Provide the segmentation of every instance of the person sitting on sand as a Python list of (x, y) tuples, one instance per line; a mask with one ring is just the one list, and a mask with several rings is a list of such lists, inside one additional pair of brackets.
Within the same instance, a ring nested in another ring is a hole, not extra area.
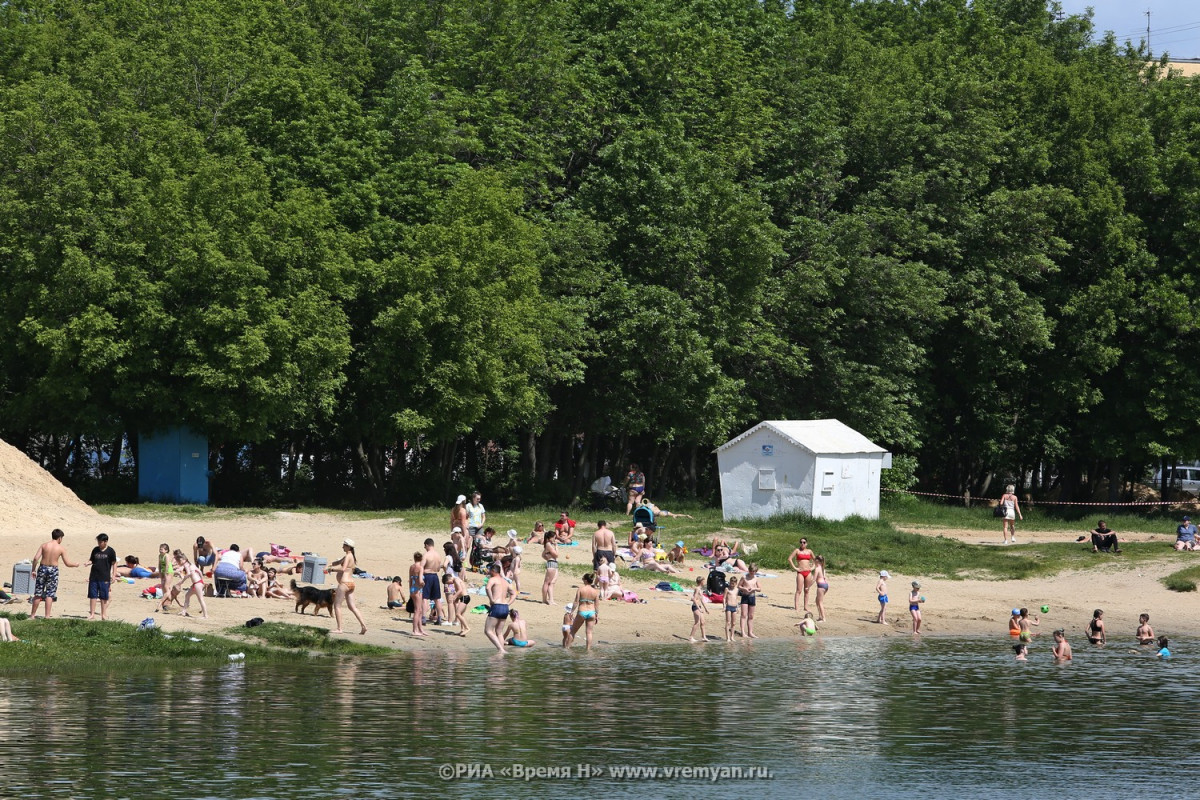
[(554, 524), (555, 532), (559, 543), (567, 544), (573, 541), (577, 522), (569, 517), (567, 511), (560, 511), (560, 517)]
[(795, 625), (801, 629), (800, 632), (802, 636), (813, 636), (817, 633), (818, 629), (814, 620), (812, 612), (805, 612), (802, 621)]
[(157, 570), (151, 570), (140, 565), (140, 560), (137, 556), (131, 555), (126, 555), (124, 565), (116, 567), (116, 572), (117, 576), (123, 578), (148, 578), (157, 577)]
[(278, 569), (273, 567), (267, 569), (267, 576), (266, 597), (276, 599), (293, 599), (291, 591), (283, 587), (278, 580)]
[(193, 562), (200, 568), (215, 566), (216, 558), (217, 557), (215, 548), (211, 541), (207, 540), (204, 536), (199, 536), (193, 546)]
[(728, 568), (736, 571), (743, 572), (747, 571), (747, 566), (745, 562), (736, 556), (727, 545), (722, 545), (714, 549), (714, 558), (713, 565), (717, 568)]
[(672, 549), (668, 552), (667, 557), (668, 562), (672, 564), (683, 564), (685, 557), (685, 553), (686, 549), (683, 541), (677, 541)]
[[(544, 522), (538, 521), (534, 523), (532, 532), (526, 537), (525, 544), (545, 544), (546, 540), (546, 532)], [(552, 541), (555, 538), (551, 537)]]
[(639, 556), (639, 562), (643, 569), (653, 572), (677, 574), (681, 571), (670, 564), (658, 561), (655, 549), (651, 545), (646, 545)]
[(400, 575), (396, 575), (391, 580), (387, 588), (387, 600), (386, 605), (380, 607), (386, 609), (401, 609), (405, 608), (406, 602), (403, 589), (404, 578)]
[(536, 644), (536, 641), (530, 639), (527, 632), (526, 623), (524, 619), (520, 617), (517, 609), (511, 608), (508, 613), (509, 619), (508, 626), (504, 635), (507, 644), (521, 648), (530, 647)]
[(252, 597), (265, 598), (268, 579), (267, 573), (261, 560), (255, 560), (247, 579), (248, 589), (248, 594)]

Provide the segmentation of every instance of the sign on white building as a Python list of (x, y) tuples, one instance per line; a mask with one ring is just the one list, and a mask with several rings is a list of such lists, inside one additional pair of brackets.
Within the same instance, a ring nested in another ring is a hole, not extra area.
[(780, 514), (799, 512), (809, 516), (837, 520), (857, 515), (866, 518), (877, 518), (879, 514), (880, 470), (891, 467), (891, 454), (874, 444), (860, 433), (837, 420), (764, 421), (717, 448), (724, 520), (765, 518)]

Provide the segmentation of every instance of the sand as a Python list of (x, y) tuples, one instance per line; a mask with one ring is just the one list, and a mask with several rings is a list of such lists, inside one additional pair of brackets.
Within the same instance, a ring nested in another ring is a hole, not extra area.
[[(919, 579), (927, 601), (923, 610), (925, 635), (1005, 635), (1011, 607), (1049, 605), (1038, 630), (1045, 635), (1058, 626), (1079, 642), (1093, 609), (1103, 607), (1111, 641), (1131, 641), (1139, 613), (1148, 613), (1158, 633), (1200, 635), (1200, 621), (1190, 611), (1190, 596), (1168, 591), (1158, 579), (1189, 564), (1200, 564), (1200, 555), (1171, 551), (1172, 535), (1137, 537), (1163, 541), (1163, 559), (1130, 567), (1119, 556), (1097, 555), (1095, 568), (1026, 581), (952, 580), (893, 574), (889, 583), (890, 604), (887, 625), (876, 624), (875, 574), (830, 574), (822, 636), (911, 636), (906, 599), (910, 580)], [(160, 542), (191, 554), (191, 544), (201, 535), (224, 547), (234, 542), (257, 553), (274, 543), (336, 559), (344, 536), (354, 538), (359, 565), (376, 576), (404, 574), (427, 534), (407, 527), (403, 517), (350, 522), (336, 515), (276, 512), (258, 516), (219, 511), (193, 518), (174, 515), (132, 519), (99, 515), (18, 451), (0, 442), (0, 563), (6, 582), (13, 563), (30, 558), (55, 526), (64, 529), (68, 557), (76, 563), (86, 560), (98, 533), (106, 532), (119, 555), (137, 554), (146, 565), (155, 564)], [(598, 644), (653, 642), (723, 648), (721, 607), (712, 605), (706, 623), (710, 644), (692, 645), (687, 642), (692, 620), (689, 593), (654, 592), (650, 587), (667, 576), (622, 570), (623, 584), (647, 603), (605, 602), (596, 633)], [(330, 616), (299, 615), (288, 600), (208, 598), (210, 619), (155, 613), (156, 602), (138, 597), (156, 579), (114, 584), (109, 618), (135, 623), (152, 616), (164, 629), (213, 634), (252, 618), (333, 628)], [(406, 650), (491, 649), (483, 634), (484, 615), (471, 615), (469, 636), (458, 637), (457, 628), (430, 626), (428, 639), (413, 638), (407, 615), (384, 610), (387, 581), (358, 580), (355, 594), (369, 631), (360, 637), (352, 617), (345, 613), (345, 629), (353, 640)], [(539, 644), (560, 645), (563, 604), (572, 601), (578, 578), (560, 572), (553, 608), (540, 603), (540, 547), (528, 547), (517, 606)], [(763, 566), (779, 577), (764, 577), (755, 622), (756, 633), (764, 639), (796, 638), (799, 615), (793, 609), (795, 577), (784, 564)], [(55, 617), (87, 617), (87, 568), (63, 569)], [(999, 543), (999, 529), (975, 531), (920, 529), (919, 534), (952, 536), (979, 545)], [(671, 578), (686, 586), (708, 573), (701, 558), (689, 556), (682, 575)], [(562, 564), (590, 563), (590, 545), (585, 537), (579, 547), (559, 549)], [(1018, 529), (1021, 541), (1061, 541), (1062, 534), (1027, 535)], [(468, 583), (480, 586), (483, 576), (468, 572)], [(819, 554), (820, 540), (809, 541)]]

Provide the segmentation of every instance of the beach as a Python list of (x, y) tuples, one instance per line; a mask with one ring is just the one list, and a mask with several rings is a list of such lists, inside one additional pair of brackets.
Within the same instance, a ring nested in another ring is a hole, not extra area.
[[(1200, 559), (1196, 554), (1171, 551), (1171, 536), (1140, 536), (1140, 540), (1162, 540), (1163, 559), (1127, 566), (1119, 556), (1097, 555), (1095, 568), (1028, 580), (949, 579), (891, 573), (887, 625), (876, 624), (875, 573), (829, 574), (825, 621), (819, 625), (821, 637), (911, 636), (907, 601), (909, 581), (920, 580), (924, 597), (922, 632), (926, 636), (1004, 634), (1012, 607), (1027, 606), (1035, 613), (1047, 606), (1039, 631), (1048, 638), (1052, 629), (1063, 627), (1078, 639), (1094, 608), (1104, 608), (1111, 641), (1133, 636), (1139, 613), (1149, 613), (1156, 630), (1173, 635), (1200, 635), (1200, 620), (1186, 611), (1190, 596), (1167, 590), (1158, 579)], [(161, 517), (129, 518), (99, 515), (82, 504), (56, 507), (51, 514), (35, 508), (5, 515), (0, 551), (6, 582), (14, 562), (31, 558), (55, 526), (67, 532), (64, 543), (72, 562), (85, 562), (99, 532), (107, 533), (118, 555), (134, 554), (153, 566), (161, 542), (190, 556), (196, 537), (204, 536), (222, 549), (234, 543), (253, 552), (267, 551), (272, 543), (317, 554), (331, 561), (341, 556), (341, 540), (354, 539), (359, 565), (374, 576), (404, 575), (428, 533), (406, 527), (402, 511), (387, 519), (351, 520), (335, 513), (209, 511), (195, 516), (165, 513)], [(642, 642), (677, 643), (681, 646), (736, 647), (723, 642), (721, 607), (709, 605), (707, 645), (689, 645), (691, 586), (709, 571), (703, 558), (689, 554), (680, 576), (621, 569), (622, 584), (646, 603), (604, 602), (596, 635), (598, 645)], [(296, 614), (293, 601), (250, 598), (208, 598), (209, 620), (200, 619), (194, 601), (191, 618), (155, 612), (156, 602), (139, 597), (157, 578), (115, 583), (108, 618), (133, 623), (152, 616), (164, 630), (217, 633), (255, 617), (274, 622), (334, 628), (331, 617)], [(492, 648), (483, 635), (484, 615), (473, 615), (470, 635), (458, 638), (455, 626), (430, 626), (427, 639), (413, 638), (408, 614), (385, 610), (387, 581), (358, 579), (355, 595), (368, 627), (367, 635), (345, 634), (356, 641), (405, 650), (468, 650)], [(533, 639), (557, 648), (564, 609), (580, 583), (578, 574), (560, 571), (553, 608), (539, 602), (543, 574), (539, 546), (526, 546), (517, 608), (526, 619)], [(766, 564), (754, 628), (761, 639), (796, 638), (800, 616), (792, 609), (796, 577), (785, 564)], [(55, 616), (87, 617), (87, 568), (62, 569)], [(941, 530), (912, 528), (912, 532), (953, 537), (979, 546), (994, 546), (1000, 540), (998, 530)], [(590, 539), (581, 534), (579, 547), (560, 547), (562, 566), (590, 563)], [(1026, 535), (1018, 529), (1021, 544), (1062, 540), (1062, 534)], [(659, 592), (651, 588), (661, 580), (676, 580), (687, 592)], [(467, 571), (468, 584), (481, 586), (484, 576)], [(616, 534), (621, 540), (629, 522), (622, 520)], [(822, 543), (816, 538), (809, 543), (818, 554)], [(447, 534), (433, 535), (439, 549)], [(345, 617), (347, 630), (357, 630), (351, 618)], [(333, 588), (333, 576), (327, 576), (325, 588)]]

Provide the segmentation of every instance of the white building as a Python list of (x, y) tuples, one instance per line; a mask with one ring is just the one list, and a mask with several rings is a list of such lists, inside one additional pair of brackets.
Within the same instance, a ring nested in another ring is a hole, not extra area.
[(798, 512), (814, 517), (837, 520), (856, 515), (866, 518), (879, 517), (880, 470), (891, 467), (891, 454), (836, 419), (822, 420), (764, 421), (717, 448), (724, 519), (765, 518), (778, 514)]

